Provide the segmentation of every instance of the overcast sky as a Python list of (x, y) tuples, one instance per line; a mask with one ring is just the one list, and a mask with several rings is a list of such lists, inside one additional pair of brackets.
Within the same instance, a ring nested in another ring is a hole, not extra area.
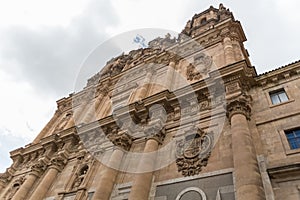
[[(74, 91), (74, 84), (82, 62), (95, 47), (105, 41), (121, 33), (135, 29), (148, 28), (161, 28), (179, 32), (183, 29), (186, 23), (196, 13), (202, 12), (211, 5), (217, 8), (220, 2), (216, 1), (196, 0), (154, 0), (150, 1), (142, 0), (43, 0), (12, 0), (8, 1), (0, 0), (0, 87), (1, 91), (0, 110), (0, 172), (10, 165), (9, 151), (30, 143), (52, 116), (56, 107), (56, 101)], [(265, 72), (300, 59), (300, 41), (299, 37), (300, 33), (300, 0), (254, 0), (250, 1), (230, 0), (221, 2), (233, 12), (236, 19), (241, 21), (248, 40), (245, 45), (249, 52), (251, 61), (259, 73)]]

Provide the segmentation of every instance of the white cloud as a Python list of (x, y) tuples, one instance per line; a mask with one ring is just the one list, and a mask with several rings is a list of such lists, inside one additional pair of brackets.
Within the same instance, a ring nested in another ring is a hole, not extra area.
[[(166, 1), (156, 0), (151, 1), (129, 0), (113, 0), (112, 4), (117, 15), (120, 20), (119, 26), (111, 27), (108, 31), (113, 35), (117, 34), (134, 29), (147, 28), (161, 28), (168, 29), (174, 31), (181, 31), (181, 29), (184, 25), (178, 20), (181, 16), (180, 14), (185, 6), (181, 0)], [(179, 26), (181, 28), (178, 30)]]
[(49, 119), (54, 112), (55, 106), (55, 99), (49, 96), (42, 96), (45, 98), (41, 98), (31, 85), (26, 82), (14, 80), (11, 76), (0, 70), (0, 79), (1, 91), (4, 95), (1, 97), (0, 104), (1, 115), (0, 116), (0, 128), (6, 130), (6, 132), (0, 132), (0, 134), (10, 134), (16, 137), (31, 139), (33, 139), (38, 133)]
[(28, 0), (24, 1), (20, 0), (12, 0), (8, 1), (0, 1), (0, 27), (7, 27), (13, 25), (25, 25), (28, 27), (34, 27), (48, 25), (46, 26), (57, 25), (68, 25), (75, 15), (76, 16), (82, 13), (83, 10), (89, 2), (85, 0), (76, 0), (78, 1), (66, 0), (62, 1), (58, 0), (47, 1), (33, 0)]
[[(66, 96), (73, 90), (73, 83), (82, 61), (93, 48), (109, 36), (113, 36), (133, 29), (146, 28), (163, 28), (178, 32), (183, 29), (187, 20), (191, 19), (193, 15), (206, 9), (211, 5), (218, 7), (219, 1), (205, 1), (193, 0), (189, 1), (173, 0), (166, 1), (156, 0), (151, 1), (141, 0), (113, 0), (109, 1), (83, 0), (68, 0), (64, 1), (56, 0), (49, 1), (29, 0), (25, 1), (17, 0), (0, 1), (0, 85), (1, 89), (0, 108), (0, 138), (5, 135), (5, 143), (1, 140), (0, 158), (5, 155), (5, 160), (1, 161), (0, 170), (8, 166), (8, 151), (23, 145), (34, 138), (51, 117), (56, 106), (54, 102), (62, 96)], [(256, 65), (258, 71), (262, 72), (298, 60), (300, 51), (299, 40), (300, 29), (298, 25), (300, 18), (300, 1), (296, 0), (236, 1), (224, 0), (224, 5), (232, 10), (236, 19), (241, 21), (248, 40), (245, 45), (249, 49), (251, 62)]]

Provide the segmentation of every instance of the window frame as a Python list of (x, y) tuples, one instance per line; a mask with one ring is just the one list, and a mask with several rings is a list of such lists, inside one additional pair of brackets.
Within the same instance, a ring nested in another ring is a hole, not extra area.
[[(293, 96), (290, 92), (288, 86), (285, 86), (281, 85), (279, 86), (266, 89), (265, 90), (265, 94), (267, 99), (268, 105), (269, 103), (269, 108), (271, 108), (279, 106), (286, 104), (287, 104), (294, 101)], [(288, 100), (289, 101), (281, 102), (283, 103), (273, 104), (272, 102), (270, 94), (271, 94), (277, 91), (281, 91), (279, 90), (284, 90), (287, 96)]]
[[(269, 95), (272, 105), (277, 105), (285, 103), (289, 101), (290, 100), (288, 95), (285, 89), (283, 88), (281, 88), (276, 90), (270, 91), (269, 90)], [(274, 98), (277, 97), (279, 102), (277, 103), (273, 100), (273, 96)], [(286, 99), (283, 100), (281, 97), (281, 94), (284, 94)]]
[[(292, 129), (284, 131), (291, 150), (293, 150), (300, 149), (300, 132), (300, 128), (295, 128), (297, 129)], [(294, 148), (291, 142), (292, 141), (294, 140), (299, 141), (299, 142), (296, 142), (296, 146), (298, 147)], [(291, 138), (290, 137), (289, 139), (288, 134), (292, 134), (295, 136)], [(299, 132), (299, 134), (298, 132), (299, 136), (295, 135), (297, 134), (296, 131)]]
[(280, 130), (278, 131), (284, 148), (286, 155), (290, 155), (300, 153), (300, 148), (295, 149), (291, 149), (290, 144), (286, 135), (286, 132), (293, 130), (300, 130), (300, 127), (298, 126), (292, 126), (294, 127), (289, 127), (285, 129)]

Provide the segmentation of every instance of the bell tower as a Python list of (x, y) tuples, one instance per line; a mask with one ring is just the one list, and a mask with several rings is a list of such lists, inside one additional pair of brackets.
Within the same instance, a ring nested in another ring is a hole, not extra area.
[(250, 65), (248, 53), (243, 44), (247, 40), (245, 34), (243, 30), (240, 22), (235, 19), (231, 11), (223, 6), (221, 3), (218, 8), (211, 7), (203, 12), (194, 15), (191, 20), (189, 20), (184, 28), (181, 33), (181, 39), (183, 39), (185, 35), (199, 42), (202, 46), (209, 54), (213, 56), (214, 61), (219, 68), (239, 61), (244, 60)]

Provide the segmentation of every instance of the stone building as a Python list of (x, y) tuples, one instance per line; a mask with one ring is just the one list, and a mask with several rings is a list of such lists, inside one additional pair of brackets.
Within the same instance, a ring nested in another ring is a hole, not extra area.
[(166, 200), (233, 200), (278, 199), (293, 200), (300, 199), (300, 62), (296, 62), (263, 74), (259, 75), (251, 64), (243, 44), (246, 40), (241, 24), (235, 19), (230, 11), (221, 4), (218, 8), (211, 7), (200, 14), (194, 15), (176, 39), (167, 34), (165, 38), (158, 38), (150, 42), (148, 47), (131, 51), (110, 60), (101, 71), (89, 79), (84, 89), (57, 101), (57, 109), (52, 118), (32, 143), (10, 152), (13, 163), (0, 177), (0, 199), (58, 200), (85, 199), (141, 200), (145, 199)]

